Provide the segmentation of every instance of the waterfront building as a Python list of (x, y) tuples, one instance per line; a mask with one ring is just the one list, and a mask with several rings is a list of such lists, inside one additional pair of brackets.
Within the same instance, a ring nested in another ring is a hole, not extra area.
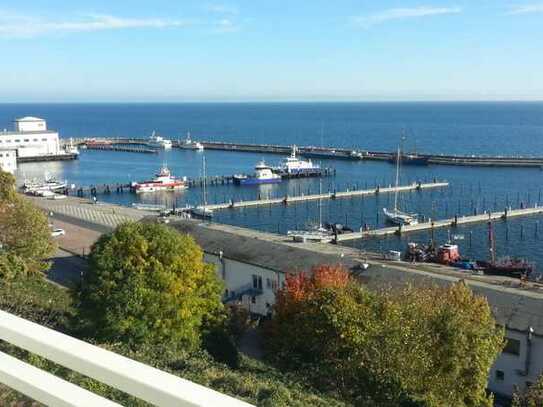
[(58, 131), (47, 130), (47, 124), (45, 120), (37, 117), (26, 116), (15, 120), (14, 131), (9, 131), (5, 128), (0, 134), (0, 148), (6, 148), (16, 150), (17, 159), (24, 161), (26, 160), (53, 159), (57, 158), (61, 159), (78, 155), (76, 150), (67, 151), (61, 147)]
[(17, 162), (16, 149), (0, 148), (0, 170), (14, 174), (17, 168)]
[(504, 327), (507, 344), (491, 369), (487, 386), (497, 397), (510, 398), (516, 387), (522, 389), (536, 381), (539, 375), (543, 373), (543, 291), (536, 288), (515, 287), (515, 280), (508, 281), (508, 285), (494, 283), (492, 277), (471, 278), (469, 274), (452, 269), (446, 273), (423, 272), (405, 263), (384, 262), (364, 269), (358, 251), (346, 247), (308, 243), (302, 245), (282, 240), (273, 235), (237, 227), (216, 224), (210, 225), (187, 221), (170, 224), (180, 231), (192, 235), (205, 252), (205, 260), (216, 265), (218, 275), (225, 283), (224, 301), (240, 303), (254, 315), (266, 316), (271, 313), (277, 289), (282, 286), (287, 272), (307, 272), (314, 266), (321, 264), (342, 264), (353, 273), (361, 283), (373, 291), (410, 284), (415, 286), (442, 285), (464, 280), (474, 292), (487, 298), (497, 322)]

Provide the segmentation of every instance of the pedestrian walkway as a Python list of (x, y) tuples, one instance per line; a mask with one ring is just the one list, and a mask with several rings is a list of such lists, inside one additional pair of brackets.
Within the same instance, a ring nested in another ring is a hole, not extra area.
[(138, 221), (145, 217), (147, 213), (135, 209), (100, 203), (95, 204), (89, 201), (83, 199), (71, 197), (61, 200), (52, 200), (48, 199), (31, 197), (30, 199), (37, 205), (53, 217), (57, 214), (76, 218), (87, 222), (104, 226), (110, 228), (114, 228), (123, 223), (130, 221)]

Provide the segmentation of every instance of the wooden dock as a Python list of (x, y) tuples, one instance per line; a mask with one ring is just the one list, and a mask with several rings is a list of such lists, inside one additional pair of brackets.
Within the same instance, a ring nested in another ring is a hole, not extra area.
[(486, 222), (490, 220), (506, 220), (510, 218), (517, 217), (543, 214), (543, 206), (534, 206), (536, 207), (517, 209), (510, 209), (499, 212), (488, 212), (477, 215), (456, 217), (443, 220), (438, 220), (425, 222), (414, 225), (409, 225), (401, 227), (390, 227), (338, 235), (337, 242), (367, 238), (384, 237), (391, 235), (400, 235), (406, 233), (439, 228), (453, 228), (457, 226), (474, 223)]
[(377, 187), (372, 189), (358, 190), (350, 190), (338, 192), (331, 192), (319, 194), (292, 196), (286, 196), (278, 198), (265, 199), (246, 201), (232, 201), (223, 203), (206, 205), (206, 209), (217, 210), (254, 207), (281, 204), (285, 204), (328, 199), (336, 199), (356, 197), (361, 197), (375, 195), (382, 193), (401, 192), (407, 192), (417, 190), (422, 190), (426, 189), (447, 187), (450, 183), (446, 182), (433, 182), (431, 183), (414, 183), (409, 185), (396, 187)]

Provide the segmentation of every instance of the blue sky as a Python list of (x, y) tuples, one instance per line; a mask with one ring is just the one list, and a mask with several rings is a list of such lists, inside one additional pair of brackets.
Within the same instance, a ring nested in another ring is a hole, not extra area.
[(120, 1), (8, 0), (0, 3), (0, 102), (65, 101), (209, 101), (330, 100), (543, 100), (543, 1), (522, 2), (499, 0), (420, 1), (310, 0), (302, 1), (272, 0), (241, 0), (229, 2), (142, 0)]

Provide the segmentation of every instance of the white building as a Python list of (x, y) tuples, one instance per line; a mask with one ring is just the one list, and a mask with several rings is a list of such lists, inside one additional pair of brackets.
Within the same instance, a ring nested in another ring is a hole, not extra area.
[(192, 221), (183, 221), (170, 224), (180, 231), (192, 235), (205, 252), (205, 260), (217, 265), (217, 272), (225, 284), (224, 300), (229, 301), (239, 301), (253, 313), (264, 316), (270, 313), (275, 300), (275, 291), (284, 283), (286, 271), (293, 272), (308, 271), (314, 266), (320, 264), (342, 264), (355, 273), (362, 284), (373, 290), (409, 284), (421, 286), (426, 285), (443, 285), (464, 280), (474, 292), (487, 298), (497, 322), (506, 329), (507, 345), (491, 369), (487, 386), (498, 398), (511, 396), (516, 388), (523, 388), (536, 381), (538, 376), (543, 374), (543, 290), (513, 287), (519, 280), (511, 280), (509, 286), (493, 283), (491, 278), (486, 281), (452, 269), (446, 273), (421, 272), (408, 264), (385, 262), (381, 265), (372, 265), (367, 271), (359, 267), (361, 262), (358, 251), (342, 246), (311, 244), (297, 244), (282, 241), (272, 235), (232, 226), (215, 224), (205, 225)]
[(55, 156), (64, 154), (64, 150), (60, 149), (59, 134), (55, 131), (47, 130), (46, 120), (29, 116), (21, 118), (15, 120), (15, 131), (6, 131), (0, 132), (0, 148), (16, 149), (18, 158)]
[(14, 174), (17, 168), (17, 158), (16, 149), (12, 149), (0, 148), (0, 170)]

